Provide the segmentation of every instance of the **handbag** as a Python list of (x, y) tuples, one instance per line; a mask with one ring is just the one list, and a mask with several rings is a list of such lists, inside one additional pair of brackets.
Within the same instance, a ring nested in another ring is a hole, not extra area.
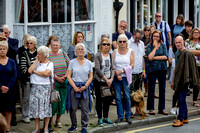
[(56, 91), (55, 86), (56, 85), (52, 83), (52, 79), (51, 75), (49, 76), (51, 87), (50, 99), (50, 103), (52, 103), (52, 104), (60, 101), (60, 95), (58, 91)]
[(110, 89), (108, 86), (101, 86), (100, 89), (102, 99), (103, 97), (112, 96)]

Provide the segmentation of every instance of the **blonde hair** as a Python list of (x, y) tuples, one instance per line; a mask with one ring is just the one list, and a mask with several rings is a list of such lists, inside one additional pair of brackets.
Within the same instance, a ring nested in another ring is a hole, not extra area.
[(109, 39), (107, 38), (102, 38), (99, 46), (99, 51), (102, 51), (102, 45), (104, 41), (105, 41), (110, 44), (109, 48), (109, 52), (111, 49), (111, 44)]
[(8, 45), (7, 41), (0, 41), (0, 46), (6, 47), (8, 50)]

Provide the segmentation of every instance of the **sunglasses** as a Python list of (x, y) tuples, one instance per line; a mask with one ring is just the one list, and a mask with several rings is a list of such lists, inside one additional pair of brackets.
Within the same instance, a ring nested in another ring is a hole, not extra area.
[(110, 46), (110, 44), (108, 43), (102, 43), (103, 46)]
[(126, 41), (119, 41), (119, 43), (126, 43)]
[(34, 44), (32, 43), (26, 43), (29, 44)]
[(162, 16), (156, 15), (156, 17), (160, 17)]

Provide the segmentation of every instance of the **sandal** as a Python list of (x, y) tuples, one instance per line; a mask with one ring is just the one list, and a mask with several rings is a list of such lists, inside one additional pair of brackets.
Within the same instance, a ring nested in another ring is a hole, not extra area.
[(36, 129), (31, 133), (39, 133), (41, 132), (37, 129)]
[(200, 107), (200, 105), (196, 102), (192, 104), (194, 105), (192, 106), (196, 107)]
[(168, 115), (168, 113), (164, 110), (158, 112), (159, 114)]
[(155, 112), (152, 110), (150, 110), (149, 113), (149, 115), (155, 115)]

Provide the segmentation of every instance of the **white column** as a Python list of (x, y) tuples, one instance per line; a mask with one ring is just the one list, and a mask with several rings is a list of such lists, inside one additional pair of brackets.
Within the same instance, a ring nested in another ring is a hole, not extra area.
[(140, 0), (140, 28), (143, 29), (144, 25), (144, 7), (143, 9), (144, 4), (144, 0)]
[[(184, 10), (185, 8), (184, 14), (185, 12), (185, 16), (184, 16), (186, 21), (189, 20), (189, 0), (185, 0), (185, 7)], [(193, 8), (192, 6), (191, 8)]]
[(48, 3), (48, 22), (50, 23), (49, 28), (49, 36), (52, 35), (52, 8), (51, 4), (52, 6), (51, 0), (49, 0)]
[(174, 0), (174, 5), (173, 9), (174, 7), (173, 18), (173, 22), (175, 25), (176, 21), (176, 18), (178, 14), (178, 0)]
[(71, 30), (72, 34), (72, 43), (73, 41), (73, 36), (75, 32), (75, 23), (74, 25), (75, 19), (75, 5), (74, 0), (71, 0), (71, 20), (72, 32)]
[(150, 3), (151, 5), (150, 0), (147, 0), (147, 6), (148, 4), (147, 11), (147, 23), (149, 26), (151, 22), (150, 21)]
[(13, 29), (14, 15), (14, 11), (15, 13), (13, 6), (14, 8), (14, 2), (11, 0), (6, 0), (5, 3), (6, 9), (5, 16), (6, 18), (5, 19), (6, 21), (5, 22), (9, 27), (11, 31), (11, 36), (10, 34), (11, 38), (13, 35), (13, 31), (12, 33)]
[(156, 5), (156, 0), (151, 1), (153, 2), (152, 5), (152, 16), (154, 22), (155, 20), (155, 14), (157, 10)]
[(195, 23), (194, 27), (197, 27), (197, 0), (194, 0), (194, 25)]
[(27, 30), (28, 18), (28, 0), (24, 0), (24, 33), (27, 34)]

